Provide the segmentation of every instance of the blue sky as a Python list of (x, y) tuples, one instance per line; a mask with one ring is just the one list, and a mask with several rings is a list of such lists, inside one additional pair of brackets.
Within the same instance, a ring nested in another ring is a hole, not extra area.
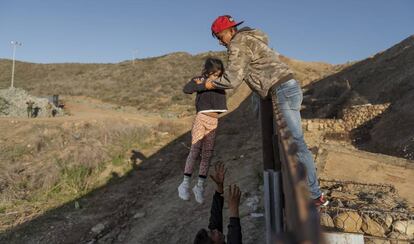
[(38, 0), (0, 0), (0, 58), (11, 58), (13, 52), (9, 41), (14, 40), (22, 42), (23, 46), (18, 48), (15, 59), (39, 63), (72, 62), (87, 62), (112, 63), (131, 59), (134, 51), (138, 58), (157, 56), (178, 51), (183, 51), (194, 54), (211, 50), (224, 50), (210, 34), (210, 24), (218, 15), (230, 14), (237, 20), (245, 20), (245, 26), (261, 29), (269, 35), (271, 46), (284, 55), (307, 61), (322, 61), (332, 63), (341, 63), (365, 58), (389, 47), (414, 34), (414, 0), (348, 0), (344, 1), (326, 0), (255, 0), (212, 0), (206, 1), (196, 0)]

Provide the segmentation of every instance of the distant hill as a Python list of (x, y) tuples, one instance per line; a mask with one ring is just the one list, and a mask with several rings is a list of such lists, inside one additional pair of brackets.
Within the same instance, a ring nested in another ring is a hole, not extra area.
[(283, 56), (281, 56), (281, 60), (289, 65), (289, 67), (293, 70), (295, 74), (295, 78), (301, 82), (302, 86), (306, 86), (315, 81), (339, 71), (350, 64), (338, 65), (332, 65), (327, 63), (319, 62), (307, 62)]
[[(224, 56), (219, 53), (206, 53), (194, 56), (186, 53), (174, 53), (160, 57), (136, 60), (134, 65), (129, 61), (113, 64), (82, 64), (74, 63), (52, 64), (40, 64), (20, 62), (16, 62), (15, 86), (23, 88), (35, 95), (63, 94), (68, 95), (81, 95), (100, 99), (122, 105), (132, 105), (140, 109), (152, 110), (157, 109), (164, 109), (174, 103), (181, 105), (191, 104), (192, 98), (182, 94), (182, 86), (189, 78), (200, 73), (204, 58), (211, 56)], [(0, 60), (0, 87), (9, 87), (11, 60)]]
[[(44, 96), (53, 94), (80, 95), (96, 98), (121, 105), (131, 105), (144, 110), (169, 110), (175, 104), (175, 110), (193, 110), (193, 97), (182, 94), (182, 87), (190, 78), (200, 73), (205, 59), (212, 56), (226, 60), (225, 52), (207, 52), (196, 55), (180, 52), (158, 57), (136, 60), (134, 65), (129, 61), (112, 64), (85, 64), (73, 63), (51, 64), (39, 64), (16, 61), (15, 86), (28, 90), (31, 94)], [(292, 66), (296, 73), (297, 78), (306, 84), (314, 80), (335, 72), (337, 68), (329, 64), (321, 63), (305, 62), (282, 57), (285, 62)], [(2, 59), (0, 63), (0, 88), (6, 88), (10, 85), (11, 61)]]

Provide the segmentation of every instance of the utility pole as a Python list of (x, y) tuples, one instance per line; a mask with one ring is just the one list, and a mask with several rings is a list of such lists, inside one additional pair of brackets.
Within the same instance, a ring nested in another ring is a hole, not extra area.
[(133, 65), (135, 65), (135, 59), (137, 55), (136, 55), (138, 52), (138, 50), (134, 50), (132, 51), (133, 61)]
[(22, 43), (15, 41), (11, 41), (11, 45), (13, 46), (13, 50), (12, 67), (12, 73), (11, 84), (11, 88), (14, 88), (14, 78), (15, 62), (15, 57), (16, 47), (18, 46), (22, 46)]

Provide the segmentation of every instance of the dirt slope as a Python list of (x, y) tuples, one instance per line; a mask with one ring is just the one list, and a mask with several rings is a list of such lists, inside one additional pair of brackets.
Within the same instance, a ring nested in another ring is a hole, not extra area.
[(187, 129), (187, 120), (173, 121), (169, 119), (156, 115), (138, 113), (133, 108), (121, 107), (104, 103), (95, 99), (72, 97), (64, 97), (67, 111), (73, 115), (50, 118), (0, 118), (0, 194), (0, 231), (29, 220), (41, 214), (48, 209), (56, 207), (75, 197), (83, 195), (91, 189), (103, 184), (111, 178), (113, 174), (123, 175), (134, 166), (128, 161), (132, 148), (144, 157), (150, 155)]
[[(339, 72), (314, 83), (307, 88), (309, 90), (307, 94), (318, 100), (326, 100), (330, 102), (323, 106), (319, 107), (314, 115), (321, 117), (337, 117), (340, 112), (345, 108), (353, 105), (368, 104), (378, 104), (391, 103), (390, 107), (380, 118), (367, 126), (369, 136), (367, 141), (365, 141), (363, 147), (367, 150), (391, 155), (400, 156), (410, 159), (414, 159), (414, 102), (414, 58), (414, 36), (411, 36), (392, 47), (371, 57), (356, 63), (346, 68)], [(336, 105), (332, 108), (332, 104)]]
[[(198, 229), (207, 226), (210, 201), (200, 205), (193, 202), (184, 202), (176, 196), (176, 187), (181, 179), (182, 168), (188, 151), (187, 147), (190, 140), (190, 134), (186, 133), (175, 140), (142, 162), (137, 169), (121, 179), (113, 179), (113, 182), (78, 200), (82, 209), (75, 210), (73, 202), (68, 203), (39, 217), (28, 223), (22, 225), (9, 234), (3, 236), (1, 240), (11, 243), (36, 243), (46, 241), (50, 243), (84, 243), (95, 239), (102, 243), (189, 243)], [(238, 182), (243, 190), (241, 213), (246, 243), (263, 243), (263, 218), (251, 218), (249, 213), (253, 211), (247, 204), (250, 198), (260, 194), (259, 190), (261, 165), (260, 159), (260, 140), (256, 131), (256, 120), (249, 111), (250, 107), (250, 100), (246, 100), (241, 107), (221, 119), (221, 125), (217, 139), (215, 161), (224, 161), (229, 169), (227, 184)], [(90, 230), (99, 223), (105, 227), (98, 235)], [(213, 195), (213, 185), (209, 182), (207, 195)]]
[[(89, 194), (78, 199), (79, 209), (75, 208), (75, 200), (47, 212), (1, 235), (0, 242), (11, 243), (184, 243), (191, 242), (195, 232), (199, 229), (207, 226), (209, 213), (210, 201), (200, 205), (194, 201), (184, 202), (177, 197), (176, 188), (182, 177), (182, 170), (188, 150), (190, 135), (189, 131), (156, 151), (125, 176), (113, 176), (109, 183)], [(264, 217), (252, 217), (250, 213), (263, 213), (262, 202), (263, 194), (261, 186), (262, 180), (260, 174), (262, 170), (261, 160), (261, 142), (257, 119), (252, 112), (253, 108), (247, 86), (242, 86), (234, 98), (230, 99), (230, 103), (234, 110), (220, 119), (220, 126), (218, 134), (214, 162), (223, 161), (229, 169), (227, 183), (238, 183), (243, 190), (241, 206), (241, 220), (243, 228), (244, 243), (264, 243)], [(306, 133), (310, 148), (316, 147), (320, 149), (316, 155), (320, 176), (330, 179), (354, 180), (369, 183), (392, 183), (400, 193), (412, 203), (413, 199), (410, 193), (410, 180), (414, 170), (408, 166), (410, 162), (394, 158), (360, 152), (348, 145), (321, 142), (317, 135)], [(107, 119), (114, 121), (116, 117), (127, 115), (119, 112), (107, 112)], [(74, 114), (86, 119), (87, 114), (76, 112), (77, 108), (81, 111), (82, 104), (73, 104), (72, 107), (77, 107)], [(355, 165), (352, 169), (359, 173), (377, 169), (368, 175), (355, 173), (347, 174), (351, 165)], [(213, 185), (209, 182), (206, 195), (210, 197), (214, 193)], [(189, 130), (192, 117), (185, 119)], [(92, 109), (89, 119), (96, 119)], [(368, 168), (361, 172), (360, 164)], [(227, 210), (225, 209), (225, 222), (227, 218)], [(102, 106), (98, 103), (95, 109)]]

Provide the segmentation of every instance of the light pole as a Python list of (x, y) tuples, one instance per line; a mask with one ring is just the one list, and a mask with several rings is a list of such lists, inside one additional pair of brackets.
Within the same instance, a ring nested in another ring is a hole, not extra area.
[(14, 88), (14, 78), (15, 62), (15, 56), (16, 46), (22, 46), (22, 43), (15, 41), (11, 41), (11, 45), (13, 46), (13, 51), (12, 68), (12, 73), (11, 84), (11, 88)]
[(133, 61), (133, 65), (135, 65), (135, 59), (137, 55), (135, 54), (138, 53), (138, 50), (134, 50), (132, 51)]

